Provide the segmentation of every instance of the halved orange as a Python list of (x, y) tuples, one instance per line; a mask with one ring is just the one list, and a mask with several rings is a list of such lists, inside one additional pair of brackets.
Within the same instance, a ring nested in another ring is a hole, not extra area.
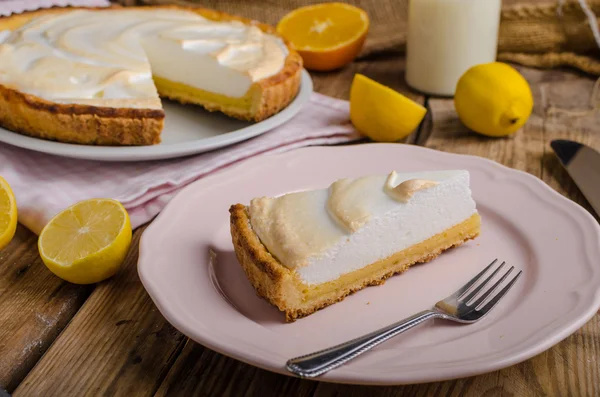
[(337, 69), (353, 61), (362, 49), (369, 27), (369, 17), (365, 11), (357, 7), (347, 4), (333, 2), (301, 7), (290, 12), (281, 19), (277, 26), (278, 33), (285, 38), (302, 57), (305, 67), (310, 70), (325, 71)]

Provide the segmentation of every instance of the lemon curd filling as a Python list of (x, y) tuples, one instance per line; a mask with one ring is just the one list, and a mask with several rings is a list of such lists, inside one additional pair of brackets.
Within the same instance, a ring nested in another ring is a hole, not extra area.
[(299, 285), (303, 293), (302, 304), (311, 304), (317, 301), (321, 301), (329, 295), (336, 294), (341, 290), (351, 290), (366, 284), (379, 284), (384, 279), (408, 269), (412, 264), (431, 259), (445, 250), (461, 243), (479, 234), (480, 222), (480, 214), (474, 214), (470, 218), (459, 224), (422, 242), (355, 271), (341, 276), (336, 280), (314, 286), (308, 286), (299, 281)]
[(204, 90), (176, 82), (171, 81), (157, 76), (153, 76), (154, 83), (160, 96), (186, 103), (201, 104), (208, 110), (212, 110), (212, 104), (219, 103), (219, 110), (224, 110), (230, 113), (238, 112), (243, 114), (252, 110), (253, 103), (253, 98), (255, 94), (255, 90), (251, 88), (243, 97), (231, 97), (221, 94)]

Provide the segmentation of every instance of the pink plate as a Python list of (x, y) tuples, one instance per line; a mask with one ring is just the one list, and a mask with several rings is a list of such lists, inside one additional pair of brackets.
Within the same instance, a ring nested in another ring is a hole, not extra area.
[[(458, 325), (442, 321), (433, 321), (392, 339), (353, 361), (318, 378), (323, 381), (369, 384), (398, 384), (428, 382), (475, 375), (515, 364), (542, 352), (574, 332), (593, 316), (600, 306), (600, 227), (591, 215), (578, 205), (558, 194), (537, 178), (478, 157), (451, 154), (403, 144), (367, 144), (341, 147), (312, 147), (276, 155), (257, 157), (203, 179), (189, 186), (174, 198), (145, 232), (141, 242), (138, 269), (143, 284), (166, 319), (187, 336), (212, 349), (250, 364), (284, 374), (287, 359), (348, 340), (430, 307), (437, 301), (455, 290), (496, 257), (524, 271), (520, 280), (499, 305), (483, 321), (470, 325)], [(332, 306), (290, 324), (286, 323), (282, 314), (256, 295), (235, 258), (229, 231), (229, 205), (247, 202), (253, 197), (327, 186), (336, 179), (371, 174), (439, 169), (466, 169), (470, 171), (473, 194), (482, 218), (482, 233), (479, 238), (444, 254), (430, 263), (417, 266), (380, 286), (367, 288)]]

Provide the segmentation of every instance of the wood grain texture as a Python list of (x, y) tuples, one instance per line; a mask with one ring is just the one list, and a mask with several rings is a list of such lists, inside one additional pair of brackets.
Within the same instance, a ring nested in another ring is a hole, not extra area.
[(245, 364), (214, 352), (192, 341), (190, 340), (158, 391), (155, 397), (178, 396), (196, 396), (200, 395), (215, 396), (290, 396), (304, 397), (313, 396), (319, 382), (280, 375)]
[(138, 229), (124, 267), (112, 278), (99, 284), (69, 325), (15, 391), (13, 396), (43, 396), (66, 395), (89, 396), (153, 395), (185, 343), (185, 338), (164, 320), (142, 286), (137, 274), (137, 249), (142, 229)]
[(17, 386), (39, 359), (83, 303), (92, 290), (94, 286), (79, 286), (65, 282), (52, 274), (45, 266), (38, 255), (37, 246), (37, 237), (25, 228), (19, 226), (15, 237), (11, 243), (0, 252), (0, 389), (11, 391)]

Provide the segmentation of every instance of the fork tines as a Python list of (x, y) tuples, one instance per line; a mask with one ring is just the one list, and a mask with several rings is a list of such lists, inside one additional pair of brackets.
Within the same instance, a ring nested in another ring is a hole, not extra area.
[(506, 263), (503, 261), (485, 280), (480, 283), (479, 282), (488, 271), (493, 268), (498, 261), (497, 257), (490, 264), (471, 280), (467, 283), (455, 294), (455, 298), (459, 300), (464, 304), (471, 307), (476, 310), (483, 312), (487, 312), (492, 309), (501, 298), (505, 295), (518, 279), (522, 272), (520, 271), (495, 295), (484, 305), (485, 301), (490, 297), (507, 278), (515, 268), (512, 266), (500, 276), (499, 280), (486, 290), (482, 291), (495, 277), (504, 267)]

